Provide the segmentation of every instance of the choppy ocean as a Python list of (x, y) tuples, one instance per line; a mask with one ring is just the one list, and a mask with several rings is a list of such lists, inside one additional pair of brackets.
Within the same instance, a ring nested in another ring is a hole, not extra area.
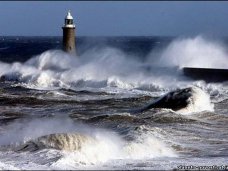
[[(61, 37), (0, 37), (0, 170), (26, 169), (128, 169), (132, 170), (139, 169), (163, 170), (168, 169), (184, 169), (188, 166), (206, 166), (209, 170), (211, 166), (223, 168), (228, 165), (228, 82), (208, 83), (202, 80), (193, 80), (184, 76), (181, 67), (205, 67), (228, 68), (228, 45), (225, 39), (214, 39), (197, 36), (192, 38), (156, 37), (81, 37), (77, 38), (77, 56), (70, 55), (61, 51)], [(186, 108), (174, 111), (170, 109), (160, 108), (151, 109), (138, 113), (132, 113), (128, 111), (145, 106), (168, 92), (187, 87), (193, 87), (198, 89)]]

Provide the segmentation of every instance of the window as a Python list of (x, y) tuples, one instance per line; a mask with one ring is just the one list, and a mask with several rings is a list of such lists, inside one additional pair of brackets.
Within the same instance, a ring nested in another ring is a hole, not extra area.
[(73, 24), (73, 19), (66, 19), (65, 22), (65, 24), (69, 25), (67, 24)]

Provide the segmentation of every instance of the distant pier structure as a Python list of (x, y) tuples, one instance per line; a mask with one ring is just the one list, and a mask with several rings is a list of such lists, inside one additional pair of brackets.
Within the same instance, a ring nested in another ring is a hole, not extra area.
[(63, 49), (64, 51), (72, 54), (76, 54), (75, 39), (75, 26), (73, 20), (73, 18), (70, 12), (70, 10), (69, 10), (65, 18), (65, 23), (63, 27), (62, 26), (63, 32)]

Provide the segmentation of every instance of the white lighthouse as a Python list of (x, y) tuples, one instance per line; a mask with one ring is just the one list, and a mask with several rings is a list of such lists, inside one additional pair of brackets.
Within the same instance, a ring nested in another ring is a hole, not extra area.
[(63, 49), (65, 52), (72, 53), (76, 53), (75, 44), (75, 24), (74, 26), (73, 18), (70, 12), (70, 10), (69, 10), (65, 18), (65, 23), (63, 27), (62, 26), (63, 32)]

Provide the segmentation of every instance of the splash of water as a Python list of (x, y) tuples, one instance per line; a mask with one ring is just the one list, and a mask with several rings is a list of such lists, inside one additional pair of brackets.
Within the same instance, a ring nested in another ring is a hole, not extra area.
[[(195, 67), (207, 67), (228, 68), (227, 59), (227, 54), (226, 49), (223, 44), (203, 38), (201, 35), (194, 38), (177, 39), (172, 42), (164, 49), (160, 53), (155, 55), (153, 50), (145, 63), (132, 57), (115, 48), (92, 49), (84, 53), (78, 58), (73, 57), (61, 51), (57, 50), (46, 51), (40, 55), (33, 57), (25, 63), (18, 63), (18, 62), (11, 64), (0, 63), (0, 77), (7, 79), (17, 81), (25, 87), (39, 89), (45, 89), (68, 88), (66, 89), (92, 88), (96, 89), (103, 88), (118, 88), (124, 90), (131, 90), (136, 89), (150, 91), (162, 91), (164, 90), (169, 91), (176, 88), (182, 88), (196, 83), (181, 75), (181, 71), (179, 70), (162, 69), (161, 67), (173, 68), (175, 66), (182, 67), (186, 66)], [(200, 86), (204, 89), (205, 85), (201, 84)], [(219, 94), (224, 93), (219, 91)]]
[(226, 47), (222, 42), (210, 40), (201, 36), (196, 36), (198, 37), (190, 38), (179, 38), (175, 40), (171, 43), (166, 48), (160, 55), (160, 59), (158, 60), (157, 64), (163, 66), (169, 66), (190, 67), (214, 68), (223, 68), (227, 69), (228, 68), (228, 64), (226, 61), (228, 60), (228, 56)]
[(205, 92), (199, 88), (196, 87), (192, 87), (192, 96), (188, 99), (188, 103), (190, 103), (186, 107), (177, 111), (177, 113), (185, 114), (189, 114), (196, 113), (204, 111), (214, 111), (214, 105), (212, 102), (211, 104), (210, 95)]
[(73, 163), (76, 165), (87, 164), (85, 165), (96, 164), (117, 159), (138, 159), (160, 157), (164, 156), (175, 157), (176, 155), (174, 151), (164, 143), (151, 135), (141, 135), (137, 137), (137, 139), (130, 141), (124, 139), (114, 132), (102, 129), (93, 128), (83, 125), (74, 124), (70, 121), (61, 119), (51, 119), (53, 120), (45, 119), (34, 120), (28, 123), (14, 123), (10, 125), (11, 129), (5, 134), (0, 135), (2, 138), (0, 142), (1, 145), (10, 145), (11, 149), (14, 145), (16, 150), (25, 151), (27, 150), (32, 152), (38, 150), (47, 149), (51, 149), (53, 148), (59, 150), (63, 155), (60, 160), (56, 161), (52, 166), (60, 166), (63, 164), (68, 164)]

